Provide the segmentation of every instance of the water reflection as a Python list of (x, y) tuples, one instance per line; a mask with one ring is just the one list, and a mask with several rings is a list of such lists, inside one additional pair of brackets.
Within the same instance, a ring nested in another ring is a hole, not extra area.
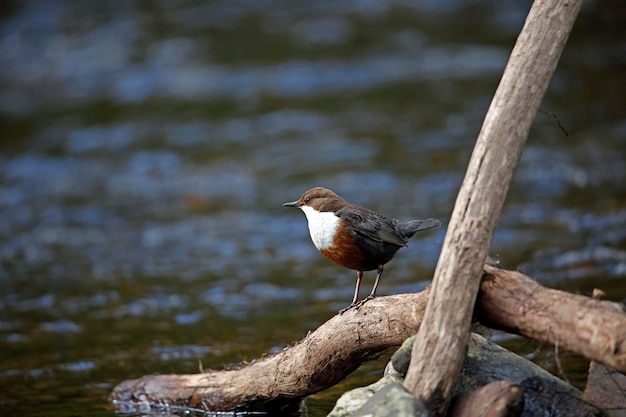
[[(55, 416), (80, 407), (86, 415), (103, 404), (114, 382), (152, 372), (197, 372), (198, 367), (218, 368), (285, 347), (335, 313), (352, 295), (354, 274), (322, 259), (309, 240), (305, 218), (279, 206), (315, 185), (329, 186), (348, 200), (400, 218), (432, 216), (447, 221), (483, 116), (529, 5), (515, 3), (367, 1), (352, 0), (290, 3), (269, 0), (249, 3), (180, 1), (166, 4), (37, 1), (7, 5), (0, 16), (0, 308), (0, 401), (23, 415), (35, 410)], [(538, 115), (494, 239), (492, 254), (508, 267), (519, 268), (548, 284), (584, 293), (601, 286), (613, 300), (626, 296), (622, 277), (626, 274), (625, 139), (623, 75), (623, 43), (614, 24), (597, 24), (602, 2), (593, 2), (583, 11), (542, 108), (556, 114), (570, 135), (565, 136), (551, 117)], [(386, 269), (379, 294), (421, 290), (431, 277), (446, 228), (415, 239)]]

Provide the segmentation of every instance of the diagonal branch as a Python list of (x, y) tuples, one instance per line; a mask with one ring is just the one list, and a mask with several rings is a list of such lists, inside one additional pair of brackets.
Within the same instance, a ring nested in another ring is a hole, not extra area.
[(423, 323), (415, 341), (411, 364), (404, 385), (417, 397), (422, 399), (433, 415), (438, 416), (445, 413), (464, 359), (470, 332), (470, 321), (481, 277), (481, 269), (488, 254), (494, 229), (498, 220), (510, 182), (524, 147), (530, 126), (561, 55), (582, 0), (557, 0), (551, 1), (535, 0), (523, 28), (518, 38), (482, 126), (462, 185), (457, 198), (433, 280), (432, 291)]

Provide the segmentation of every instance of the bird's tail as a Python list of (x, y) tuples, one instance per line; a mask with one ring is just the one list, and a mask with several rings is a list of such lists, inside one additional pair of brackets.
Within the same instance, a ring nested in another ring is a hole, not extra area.
[(437, 219), (430, 218), (430, 219), (421, 220), (417, 220), (411, 221), (416, 223), (416, 225), (415, 232), (429, 229), (439, 227), (441, 226), (441, 222)]
[(426, 230), (433, 228), (440, 227), (442, 223), (437, 219), (430, 218), (423, 220), (417, 220), (399, 221), (396, 226), (397, 231), (400, 236), (405, 240), (410, 239), (416, 232)]

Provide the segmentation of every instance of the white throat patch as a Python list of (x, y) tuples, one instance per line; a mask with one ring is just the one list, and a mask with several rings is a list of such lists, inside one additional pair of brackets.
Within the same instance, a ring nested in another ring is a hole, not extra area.
[(308, 206), (302, 206), (300, 207), (307, 217), (310, 234), (312, 240), (318, 250), (326, 249), (332, 246), (335, 233), (339, 226), (339, 218), (332, 212), (319, 212)]

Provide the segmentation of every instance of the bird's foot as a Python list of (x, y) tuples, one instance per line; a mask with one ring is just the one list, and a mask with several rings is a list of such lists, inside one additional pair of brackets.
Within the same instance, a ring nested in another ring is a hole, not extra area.
[(340, 310), (339, 310), (338, 314), (341, 315), (347, 311), (351, 309), (355, 306), (357, 305), (357, 303), (353, 303), (348, 306)]
[(338, 312), (340, 315), (347, 311), (351, 309), (354, 309), (358, 311), (366, 302), (374, 298), (374, 296), (370, 294), (370, 295), (365, 298), (364, 299), (357, 302), (354, 302), (345, 308), (342, 309)]
[(366, 302), (375, 298), (374, 295), (369, 294), (367, 297), (360, 301), (355, 304), (354, 308), (358, 310), (359, 309), (363, 306)]

